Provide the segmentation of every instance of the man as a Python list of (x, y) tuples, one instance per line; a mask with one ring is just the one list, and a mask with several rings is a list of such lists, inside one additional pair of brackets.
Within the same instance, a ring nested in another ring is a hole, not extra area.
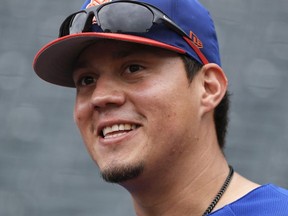
[(35, 57), (34, 68), (37, 74), (44, 80), (59, 85), (76, 88), (77, 92), (74, 114), (74, 118), (90, 155), (97, 164), (103, 177), (107, 182), (118, 183), (128, 190), (132, 196), (136, 213), (139, 216), (233, 215), (288, 215), (288, 191), (273, 185), (261, 186), (246, 179), (233, 171), (232, 167), (228, 165), (222, 151), (225, 139), (228, 105), (227, 80), (221, 66), (217, 40), (213, 22), (205, 8), (196, 0), (152, 0), (130, 1), (94, 1), (85, 1), (83, 10), (70, 15), (62, 24), (59, 38), (42, 48)]

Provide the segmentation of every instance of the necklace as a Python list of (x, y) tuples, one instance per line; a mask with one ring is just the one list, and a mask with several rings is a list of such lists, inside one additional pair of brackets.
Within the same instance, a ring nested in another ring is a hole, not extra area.
[(202, 216), (205, 216), (209, 214), (214, 208), (219, 201), (222, 196), (226, 190), (231, 181), (232, 177), (233, 177), (234, 171), (232, 167), (233, 166), (229, 166), (229, 173), (224, 183), (218, 193), (213, 200), (209, 206), (203, 214)]

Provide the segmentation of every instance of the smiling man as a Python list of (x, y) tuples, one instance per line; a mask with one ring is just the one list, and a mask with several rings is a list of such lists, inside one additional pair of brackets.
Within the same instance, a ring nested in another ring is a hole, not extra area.
[(62, 24), (59, 38), (42, 48), (35, 57), (34, 68), (37, 74), (43, 79), (54, 84), (76, 88), (77, 92), (74, 113), (74, 118), (89, 153), (98, 166), (103, 178), (108, 182), (117, 183), (126, 188), (133, 198), (136, 214), (142, 216), (232, 215), (272, 215), (288, 215), (288, 191), (271, 184), (261, 186), (246, 179), (233, 171), (232, 167), (228, 165), (222, 151), (224, 146), (229, 102), (227, 90), (227, 79), (221, 67), (217, 39), (213, 23), (206, 9), (197, 0), (161, 0), (121, 1), (86, 1), (82, 10), (69, 16)]

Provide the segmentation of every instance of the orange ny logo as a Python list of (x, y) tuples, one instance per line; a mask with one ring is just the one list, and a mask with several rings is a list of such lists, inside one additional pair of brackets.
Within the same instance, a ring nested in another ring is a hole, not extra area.
[(94, 6), (100, 5), (104, 3), (110, 2), (112, 0), (91, 0), (91, 2), (87, 5), (86, 9), (87, 8)]

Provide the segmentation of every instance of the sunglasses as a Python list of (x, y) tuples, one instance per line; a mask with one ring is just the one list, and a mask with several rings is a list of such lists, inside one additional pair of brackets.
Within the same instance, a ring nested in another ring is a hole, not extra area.
[(115, 1), (85, 9), (72, 14), (65, 19), (60, 28), (59, 37), (63, 37), (68, 35), (86, 32), (96, 32), (92, 27), (93, 25), (97, 24), (101, 31), (110, 33), (141, 34), (149, 32), (155, 24), (164, 24), (168, 28), (180, 35), (189, 45), (199, 57), (203, 64), (207, 64), (208, 61), (204, 55), (187, 34), (165, 14), (154, 6), (145, 3), (125, 0), (121, 0), (119, 1)]

